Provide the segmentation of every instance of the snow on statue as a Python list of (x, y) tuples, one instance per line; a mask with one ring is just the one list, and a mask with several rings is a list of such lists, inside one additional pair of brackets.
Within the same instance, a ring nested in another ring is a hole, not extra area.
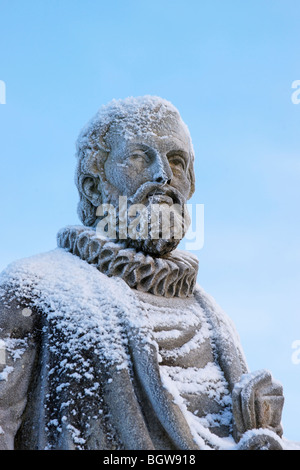
[[(5, 358), (0, 365), (0, 449), (132, 449), (136, 450), (223, 449), (285, 449), (288, 443), (282, 438), (281, 416), (283, 404), (282, 388), (266, 370), (249, 373), (234, 326), (214, 301), (196, 282), (198, 262), (191, 254), (175, 249), (189, 226), (189, 218), (184, 209), (194, 190), (194, 152), (189, 132), (175, 107), (167, 101), (157, 97), (146, 96), (113, 101), (102, 108), (83, 130), (78, 138), (76, 181), (80, 198), (78, 212), (83, 226), (66, 226), (58, 232), (58, 247), (52, 251), (12, 263), (0, 276), (0, 329)], [(162, 236), (160, 208), (175, 206), (170, 218), (169, 237)], [(119, 210), (120, 197), (126, 200), (128, 211)], [(154, 223), (150, 216), (154, 206), (158, 209)], [(110, 220), (113, 213), (115, 217), (111, 236)], [(124, 225), (131, 228), (124, 237)], [(182, 237), (176, 236), (179, 226)]]

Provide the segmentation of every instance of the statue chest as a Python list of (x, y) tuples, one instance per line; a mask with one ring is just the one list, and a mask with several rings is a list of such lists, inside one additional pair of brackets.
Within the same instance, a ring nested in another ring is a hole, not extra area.
[(226, 437), (230, 435), (232, 422), (231, 403), (231, 396), (227, 382), (221, 369), (214, 356), (213, 332), (202, 310), (193, 298), (189, 299), (168, 299), (155, 297), (150, 294), (138, 294), (147, 324), (151, 331), (151, 336), (157, 345), (159, 366), (161, 378), (164, 385), (173, 395), (176, 402), (181, 408), (189, 422), (193, 421), (193, 427), (197, 430), (197, 423), (211, 432), (221, 437)]

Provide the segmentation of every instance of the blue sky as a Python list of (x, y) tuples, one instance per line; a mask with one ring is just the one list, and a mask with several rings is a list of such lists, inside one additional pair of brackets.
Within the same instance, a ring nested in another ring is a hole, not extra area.
[(76, 211), (77, 195), (74, 183), (75, 141), (80, 130), (102, 105), (114, 98), (152, 94), (170, 100), (179, 110), (191, 133), (196, 154), (196, 191), (191, 202), (205, 204), (205, 241), (203, 249), (197, 252), (200, 264), (198, 281), (216, 300), (235, 322), (251, 369), (268, 368), (284, 387), (286, 400), (283, 419), (286, 438), (300, 441), (300, 366), (292, 363), (292, 342), (300, 338), (300, 259), (299, 236), (300, 169), (299, 140), (300, 106), (291, 102), (293, 80), (300, 80), (300, 3), (296, 0), (206, 0), (103, 1), (99, 0), (0, 0), (0, 79), (6, 83), (6, 105), (0, 105), (0, 207), (1, 211), (0, 252), (0, 270), (13, 260), (52, 249), (56, 244), (56, 231), (65, 225), (78, 223)]

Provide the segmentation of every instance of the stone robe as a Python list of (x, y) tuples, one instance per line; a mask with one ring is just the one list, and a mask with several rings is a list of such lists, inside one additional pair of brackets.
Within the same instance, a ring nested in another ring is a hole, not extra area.
[[(60, 248), (50, 252), (12, 263), (1, 275), (0, 294), (1, 373), (0, 380), (0, 449), (69, 449), (107, 449), (162, 450), (225, 449), (248, 448), (244, 438), (237, 444), (234, 439), (234, 423), (232, 417), (231, 394), (234, 386), (248, 370), (237, 335), (231, 322), (211, 298), (197, 285), (192, 296), (186, 299), (160, 297), (132, 289), (120, 278), (106, 276), (92, 265)], [(280, 438), (270, 431), (271, 439), (279, 446)]]

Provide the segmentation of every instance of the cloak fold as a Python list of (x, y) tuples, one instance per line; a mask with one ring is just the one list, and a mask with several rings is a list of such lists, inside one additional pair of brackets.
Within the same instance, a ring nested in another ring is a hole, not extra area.
[[(107, 277), (85, 261), (61, 249), (12, 263), (0, 276), (0, 330), (4, 341), (12, 337), (16, 337), (16, 345), (7, 350), (7, 360), (0, 377), (0, 418), (2, 432), (0, 436), (0, 448), (31, 449), (132, 449), (157, 450), (225, 448), (235, 443), (211, 434), (199, 421), (197, 436), (189, 423), (184, 409), (178, 405), (171, 392), (161, 380), (158, 346), (151, 334), (151, 328), (144, 323), (139, 301), (134, 291), (121, 279)], [(222, 369), (231, 390), (242, 374), (248, 371), (234, 327), (214, 302), (200, 287), (196, 286), (194, 298), (211, 327), (213, 352)], [(5, 411), (8, 407), (10, 384), (20, 384), (15, 403), (10, 403), (11, 410), (16, 408), (17, 424), (12, 426), (12, 420)], [(33, 313), (29, 316), (21, 314), (26, 306)], [(17, 350), (17, 340), (28, 347)]]

